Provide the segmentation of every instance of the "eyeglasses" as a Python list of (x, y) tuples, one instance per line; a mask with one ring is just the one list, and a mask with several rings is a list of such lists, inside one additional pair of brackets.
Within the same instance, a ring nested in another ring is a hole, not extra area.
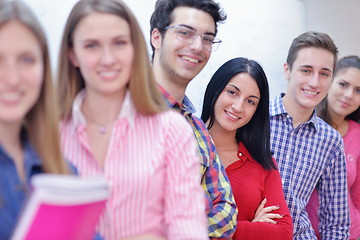
[(202, 43), (203, 47), (204, 48), (210, 51), (216, 51), (222, 41), (221, 40), (216, 38), (212, 35), (208, 34), (200, 34), (193, 30), (189, 28), (184, 26), (177, 25), (175, 26), (169, 26), (165, 27), (165, 30), (172, 29), (172, 28), (176, 29), (176, 38), (187, 43), (192, 44), (198, 36), (201, 36)]

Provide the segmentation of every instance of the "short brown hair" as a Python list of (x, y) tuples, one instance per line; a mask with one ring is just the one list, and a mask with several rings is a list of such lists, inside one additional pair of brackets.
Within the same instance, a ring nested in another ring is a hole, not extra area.
[(328, 34), (320, 32), (311, 31), (303, 33), (294, 39), (289, 49), (288, 55), (286, 61), (291, 71), (294, 62), (295, 62), (298, 53), (300, 49), (311, 47), (320, 48), (328, 51), (332, 53), (334, 57), (334, 70), (337, 61), (338, 55), (338, 50), (334, 42)]

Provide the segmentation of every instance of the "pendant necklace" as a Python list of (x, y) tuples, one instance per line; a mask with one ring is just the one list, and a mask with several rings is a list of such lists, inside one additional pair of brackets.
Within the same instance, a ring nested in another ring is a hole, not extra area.
[(107, 130), (106, 127), (102, 126), (99, 126), (99, 131), (102, 135), (106, 134)]
[(88, 116), (87, 114), (83, 113), (85, 117), (88, 121), (88, 123), (92, 123), (96, 125), (97, 126), (99, 131), (101, 135), (105, 135), (107, 132), (107, 127), (110, 123), (105, 124), (101, 124), (96, 121)]

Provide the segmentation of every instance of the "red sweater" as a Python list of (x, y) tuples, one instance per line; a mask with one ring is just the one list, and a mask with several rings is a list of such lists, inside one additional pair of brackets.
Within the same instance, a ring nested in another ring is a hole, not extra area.
[[(293, 231), (292, 220), (283, 193), (280, 175), (278, 170), (273, 170), (269, 171), (264, 169), (259, 163), (255, 161), (242, 143), (239, 143), (239, 153), (242, 153), (239, 160), (233, 163), (225, 169), (230, 181), (238, 210), (237, 227), (233, 239), (270, 240), (276, 239), (279, 240), (292, 239)], [(277, 224), (258, 222), (251, 222), (260, 203), (266, 196), (267, 202), (265, 207), (277, 205), (280, 205), (280, 209), (272, 212), (283, 215), (285, 216), (281, 219), (275, 219)]]

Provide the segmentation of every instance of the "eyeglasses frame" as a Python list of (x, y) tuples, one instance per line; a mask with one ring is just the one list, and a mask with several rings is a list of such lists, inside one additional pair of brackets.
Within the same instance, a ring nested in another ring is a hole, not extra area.
[[(199, 33), (195, 30), (186, 26), (180, 25), (171, 25), (173, 26), (168, 26), (164, 28), (165, 30), (172, 29), (176, 29), (176, 30), (180, 28), (184, 28), (190, 31), (194, 32), (194, 37), (192, 38), (192, 42), (185, 41), (186, 40), (180, 39), (178, 37), (178, 30), (176, 33), (177, 38), (182, 41), (184, 41), (188, 43), (191, 44), (195, 41), (198, 36), (201, 36), (202, 41), (205, 36), (209, 36), (211, 34), (201, 34)], [(216, 51), (221, 43), (222, 43), (222, 40), (219, 39), (214, 36), (214, 40), (212, 42), (211, 49), (204, 48), (206, 49), (210, 51)], [(203, 46), (204, 47), (204, 43)], [(215, 49), (214, 47), (215, 45)]]

